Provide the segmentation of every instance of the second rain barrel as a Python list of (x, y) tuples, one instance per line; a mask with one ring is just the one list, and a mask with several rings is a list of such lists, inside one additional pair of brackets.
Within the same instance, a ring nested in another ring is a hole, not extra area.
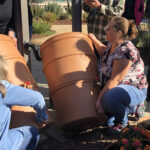
[[(26, 64), (26, 62), (24, 58), (21, 55), (18, 50), (15, 46), (14, 41), (9, 37), (5, 35), (1, 34), (0, 35), (0, 55), (2, 55), (5, 59), (7, 61), (8, 69), (8, 78), (11, 83), (15, 85), (20, 85), (24, 84), (25, 81), (30, 81), (32, 86), (34, 90), (38, 90), (38, 87), (34, 79), (33, 78), (31, 73)], [(25, 125), (30, 125), (38, 127), (37, 123), (33, 120), (35, 120), (35, 112), (33, 109), (33, 108), (26, 106), (13, 106), (12, 108), (12, 112), (11, 125), (10, 123), (11, 128), (14, 128)], [(19, 97), (18, 98), (19, 100)]]
[(94, 53), (93, 45), (91, 41), (86, 34), (81, 33), (77, 32), (71, 32), (67, 33), (61, 34), (50, 38), (42, 44), (40, 51), (42, 59), (44, 73), (48, 82), (49, 87), (50, 91), (50, 95), (53, 101), (54, 107), (56, 110), (56, 115), (57, 115), (60, 127), (65, 130), (80, 130), (89, 128), (93, 127), (99, 123), (103, 119), (99, 116), (97, 116), (95, 103), (99, 93), (99, 87), (93, 85), (97, 82), (96, 77), (98, 73), (97, 68), (97, 59)]

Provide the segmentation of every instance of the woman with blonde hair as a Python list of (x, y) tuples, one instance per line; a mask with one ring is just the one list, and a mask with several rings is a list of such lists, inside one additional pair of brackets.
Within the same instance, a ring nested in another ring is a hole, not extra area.
[(107, 134), (112, 135), (118, 135), (122, 129), (128, 125), (128, 114), (135, 114), (137, 118), (141, 117), (143, 113), (144, 101), (147, 95), (147, 89), (148, 85), (146, 77), (144, 73), (144, 64), (141, 58), (138, 50), (133, 44), (130, 40), (135, 38), (137, 35), (139, 33), (133, 20), (128, 20), (122, 17), (114, 17), (111, 21), (106, 28), (106, 37), (108, 41), (106, 46), (98, 40), (96, 38), (93, 34), (89, 34), (89, 36), (97, 50), (100, 56), (100, 64), (99, 69), (103, 76), (101, 83), (103, 83), (100, 93), (96, 102), (96, 108), (98, 113), (106, 113), (108, 117), (108, 125), (109, 129), (107, 130)]

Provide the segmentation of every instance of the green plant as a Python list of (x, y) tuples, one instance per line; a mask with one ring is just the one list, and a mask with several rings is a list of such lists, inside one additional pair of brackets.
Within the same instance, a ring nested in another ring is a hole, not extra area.
[(51, 25), (51, 24), (44, 21), (39, 21), (35, 19), (33, 21), (33, 33), (36, 34), (43, 34), (48, 31), (50, 31)]
[(34, 17), (38, 17), (42, 18), (45, 10), (43, 10), (45, 9), (38, 5), (32, 5), (31, 8), (33, 16)]
[(69, 18), (69, 14), (64, 12), (60, 14), (59, 17), (60, 20), (65, 20)]
[(43, 15), (43, 20), (44, 20), (51, 23), (55, 22), (57, 18), (57, 15), (55, 13), (49, 12), (45, 12)]
[(60, 7), (61, 6), (56, 3), (48, 3), (48, 4), (44, 6), (45, 11), (47, 12), (51, 12), (57, 14), (59, 16), (63, 11), (64, 10)]
[(72, 6), (68, 5), (69, 6), (64, 9), (71, 15), (72, 13)]
[(150, 138), (150, 131), (147, 130), (143, 128), (136, 126), (130, 126), (128, 127), (123, 129), (120, 135), (120, 139), (118, 147), (118, 149), (123, 150), (150, 150), (150, 145), (146, 144), (148, 145), (144, 145), (143, 142), (143, 140), (145, 137)]
[(82, 15), (82, 19), (83, 21), (87, 21), (88, 15), (88, 13), (87, 12), (83, 12)]

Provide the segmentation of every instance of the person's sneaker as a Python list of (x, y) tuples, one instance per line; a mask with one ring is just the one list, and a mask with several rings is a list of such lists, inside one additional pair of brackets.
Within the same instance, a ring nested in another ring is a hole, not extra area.
[(138, 120), (142, 117), (144, 116), (144, 112), (147, 104), (146, 100), (144, 101), (142, 101), (144, 102), (137, 106), (137, 107), (135, 111), (135, 118)]
[(107, 129), (105, 133), (107, 135), (112, 137), (116, 137), (117, 138), (120, 134), (120, 133), (127, 125), (128, 124), (124, 124), (118, 123), (120, 124), (115, 125), (112, 127)]

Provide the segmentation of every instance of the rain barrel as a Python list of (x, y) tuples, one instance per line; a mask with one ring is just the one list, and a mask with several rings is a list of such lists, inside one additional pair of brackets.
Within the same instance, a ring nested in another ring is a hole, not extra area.
[(5, 59), (7, 61), (8, 67), (8, 78), (13, 84), (17, 85), (21, 85), (26, 81), (30, 81), (33, 86), (33, 89), (38, 90), (38, 87), (35, 81), (32, 76), (30, 71), (26, 64), (26, 62), (24, 58), (20, 53), (16, 47), (13, 41), (10, 37), (6, 36), (7, 35), (0, 34), (0, 55), (2, 55)]
[[(38, 90), (38, 87), (35, 81), (32, 76), (30, 71), (27, 66), (24, 57), (22, 57), (20, 53), (16, 47), (12, 39), (6, 35), (0, 34), (0, 55), (2, 55), (5, 59), (7, 61), (8, 67), (8, 78), (11, 83), (15, 85), (21, 85), (26, 81), (30, 81), (32, 86), (34, 90)], [(11, 128), (13, 128), (17, 127), (21, 125), (32, 125), (38, 127), (36, 122), (32, 119), (35, 117), (35, 112), (33, 109), (33, 108), (25, 106), (13, 106), (12, 109), (12, 113)]]
[(92, 41), (88, 38), (87, 34), (76, 32), (70, 32), (68, 33), (60, 34), (52, 37), (42, 44), (40, 50), (43, 66), (43, 71), (47, 79), (50, 91), (50, 95), (53, 101), (54, 107), (56, 111), (56, 115), (57, 115), (60, 127), (65, 130), (79, 130), (86, 129), (92, 127), (96, 125), (101, 121), (103, 117), (97, 116), (96, 111), (95, 103), (99, 93), (99, 86), (94, 86), (97, 81), (96, 77), (98, 73), (97, 68), (97, 59), (94, 52)]

